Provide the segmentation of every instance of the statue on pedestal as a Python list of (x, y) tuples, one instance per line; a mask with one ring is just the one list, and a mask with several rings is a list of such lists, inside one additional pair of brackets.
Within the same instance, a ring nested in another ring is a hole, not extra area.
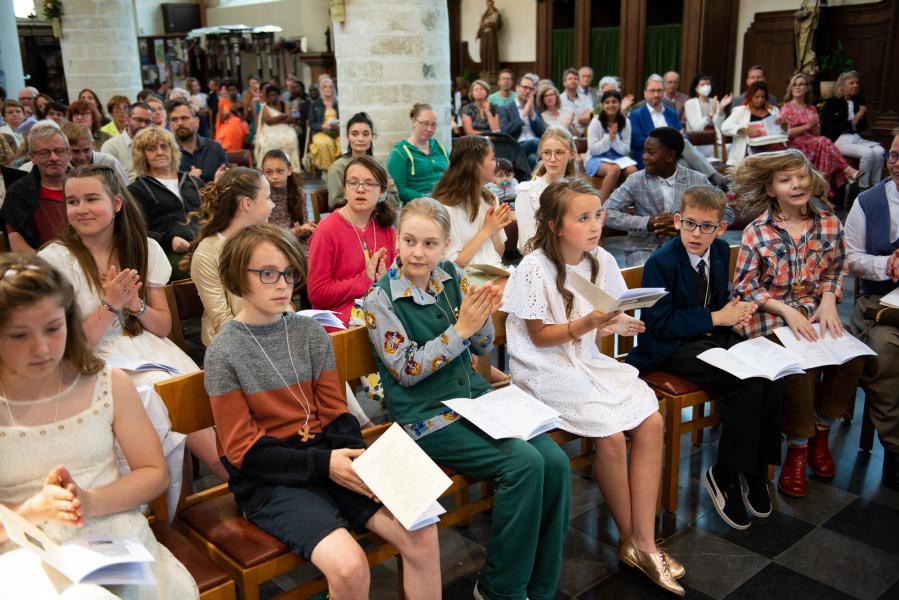
[(495, 6), (493, 0), (486, 0), (486, 9), (481, 18), (476, 38), (480, 40), (481, 78), (488, 78), (495, 81), (499, 68), (498, 34), (502, 27), (502, 18), (500, 12)]

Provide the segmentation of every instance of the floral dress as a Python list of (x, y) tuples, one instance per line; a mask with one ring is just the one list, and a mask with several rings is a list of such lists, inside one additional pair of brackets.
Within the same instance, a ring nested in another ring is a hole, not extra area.
[[(788, 142), (789, 147), (797, 149), (807, 156), (814, 166), (831, 184), (832, 188), (837, 188), (843, 185), (846, 181), (843, 170), (847, 167), (847, 163), (839, 150), (830, 139), (822, 135), (816, 135), (810, 130), (797, 135), (791, 136)], [(817, 112), (814, 106), (806, 105), (803, 109), (791, 102), (786, 102), (780, 112), (781, 117), (785, 119), (790, 128), (807, 124)], [(833, 195), (832, 189), (829, 195)]]

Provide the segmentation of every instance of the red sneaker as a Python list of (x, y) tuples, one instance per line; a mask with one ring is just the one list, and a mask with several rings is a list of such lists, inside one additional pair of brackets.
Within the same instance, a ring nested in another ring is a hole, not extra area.
[(788, 448), (787, 456), (782, 466), (778, 480), (778, 489), (783, 493), (790, 496), (801, 498), (806, 497), (806, 471), (808, 456), (808, 446), (794, 446), (790, 445)]
[(828, 438), (830, 430), (818, 428), (816, 432), (815, 436), (809, 440), (808, 449), (808, 460), (809, 466), (816, 475), (823, 478), (832, 478), (835, 474), (835, 465), (828, 447)]

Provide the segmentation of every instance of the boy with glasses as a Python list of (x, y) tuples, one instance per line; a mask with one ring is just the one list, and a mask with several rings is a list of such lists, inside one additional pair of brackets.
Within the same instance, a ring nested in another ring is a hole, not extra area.
[(772, 506), (767, 481), (767, 464), (780, 464), (781, 437), (779, 420), (781, 385), (758, 377), (742, 380), (695, 357), (712, 348), (728, 348), (744, 340), (731, 329), (745, 323), (758, 308), (754, 303), (741, 302), (732, 297), (729, 284), (729, 245), (719, 238), (727, 229), (725, 218), (726, 199), (722, 191), (709, 185), (696, 185), (686, 189), (682, 196), (680, 210), (674, 216), (674, 226), (679, 234), (654, 252), (644, 267), (642, 287), (663, 287), (670, 292), (653, 306), (640, 312), (646, 328), (626, 360), (641, 371), (662, 370), (687, 379), (706, 391), (720, 393), (721, 427), (717, 462), (707, 470), (703, 482), (719, 515), (731, 527), (742, 530), (750, 526), (750, 515), (763, 518), (771, 514)]

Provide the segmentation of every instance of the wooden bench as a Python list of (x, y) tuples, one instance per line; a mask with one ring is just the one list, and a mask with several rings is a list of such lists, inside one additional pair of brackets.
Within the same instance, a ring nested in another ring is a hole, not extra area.
[(312, 192), (311, 197), (311, 202), (313, 214), (313, 219), (315, 223), (319, 223), (321, 220), (321, 215), (331, 211), (329, 204), (329, 197), (327, 188), (321, 188)]
[(187, 353), (188, 349), (184, 336), (183, 320), (202, 317), (204, 308), (197, 289), (192, 279), (184, 279), (169, 284), (164, 287), (165, 295), (171, 317), (171, 328), (168, 338)]

